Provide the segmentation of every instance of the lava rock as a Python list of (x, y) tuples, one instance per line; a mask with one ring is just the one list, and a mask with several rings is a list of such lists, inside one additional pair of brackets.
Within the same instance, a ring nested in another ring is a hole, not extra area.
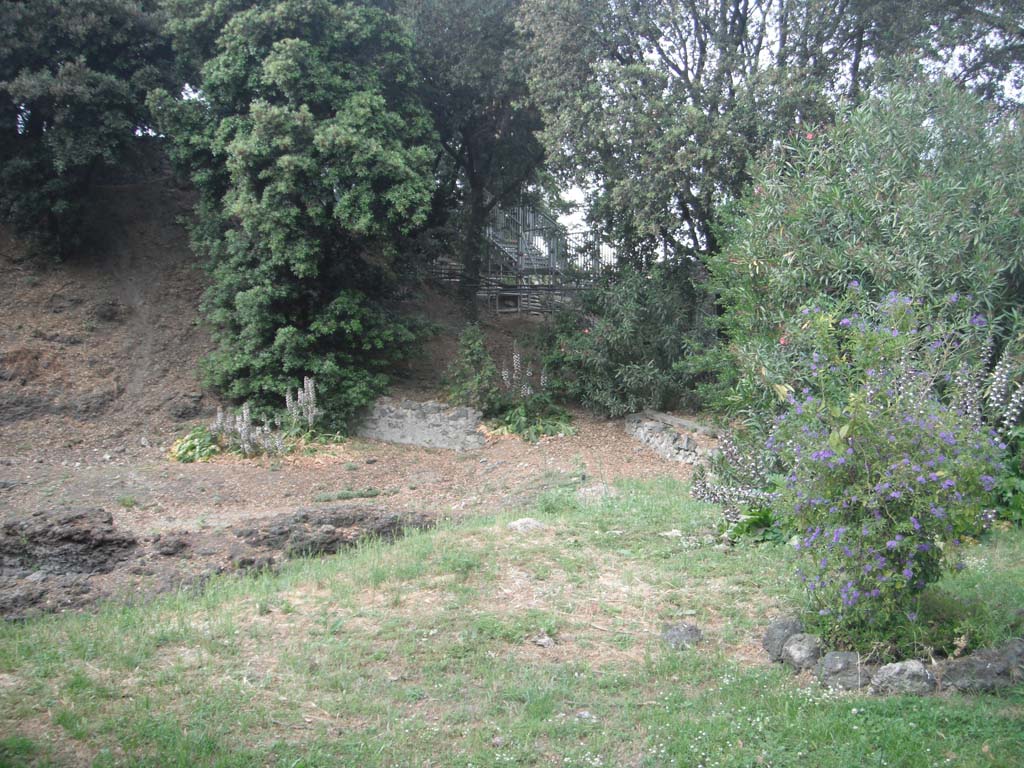
[(674, 650), (685, 650), (695, 646), (701, 642), (703, 638), (703, 632), (699, 627), (691, 623), (682, 623), (673, 625), (664, 625), (661, 636), (662, 640)]
[(947, 661), (940, 667), (942, 688), (966, 692), (991, 692), (1016, 685), (1024, 681), (1024, 639), (1017, 639), (1002, 648), (981, 650), (962, 658)]
[(803, 625), (799, 618), (791, 616), (774, 619), (769, 625), (764, 636), (762, 643), (772, 662), (781, 662), (783, 647), (789, 638), (803, 632)]
[(831, 651), (824, 656), (819, 667), (818, 673), (819, 681), (828, 688), (839, 690), (857, 690), (870, 684), (871, 680), (870, 670), (860, 663), (860, 654), (853, 652), (847, 652)]
[(932, 693), (936, 687), (936, 679), (920, 660), (908, 660), (882, 666), (871, 679), (871, 689), (874, 694), (893, 694), (926, 695)]
[(137, 545), (136, 537), (120, 531), (114, 525), (112, 515), (102, 509), (44, 511), (27, 517), (6, 519), (0, 527), (0, 568), (5, 570), (22, 568), (56, 574), (81, 573), (108, 573), (121, 561), (130, 557)]
[(790, 636), (784, 643), (781, 656), (782, 661), (797, 671), (812, 669), (816, 666), (821, 656), (822, 647), (820, 638), (815, 635), (800, 633)]

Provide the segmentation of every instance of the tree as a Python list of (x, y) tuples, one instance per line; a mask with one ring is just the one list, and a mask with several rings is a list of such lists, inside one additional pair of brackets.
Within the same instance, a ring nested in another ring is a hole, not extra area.
[(436, 161), (438, 184), (434, 200), (435, 222), (442, 222), (450, 212), (457, 212), (461, 231), (458, 246), (463, 268), (463, 287), (467, 300), (472, 298), (478, 283), (484, 243), (484, 228), (491, 209), (518, 199), (527, 185), (536, 180), (545, 156), (537, 135), (541, 126), (539, 114), (529, 99), (519, 31), (514, 25), (522, 0), (404, 0), (402, 13), (410, 20), (413, 32), (415, 61), (423, 103), (430, 112), (440, 142)]
[[(598, 0), (525, 0), (521, 21), (527, 40), (531, 87), (545, 119), (544, 139), (554, 166), (565, 180), (593, 190), (590, 216), (627, 252), (643, 263), (661, 254), (701, 258), (716, 251), (718, 210), (738, 197), (749, 182), (748, 164), (773, 143), (831, 121), (839, 100), (858, 101), (869, 91), (888, 60), (901, 55), (921, 56), (937, 65), (949, 61), (955, 43), (981, 57), (978, 67), (1002, 73), (1019, 54), (1019, 20), (1010, 13), (1010, 1), (985, 4), (1002, 10), (989, 14), (958, 0), (809, 0)], [(990, 31), (1004, 29), (998, 57), (987, 49)]]
[(11, 0), (0, 7), (0, 215), (45, 249), (66, 257), (79, 242), (83, 201), (94, 173), (102, 164), (115, 164), (136, 134), (149, 123), (144, 99), (149, 89), (168, 82), (170, 50), (162, 36), (155, 0)]
[(383, 388), (387, 366), (411, 338), (408, 327), (383, 308), (402, 238), (426, 218), (432, 191), (430, 120), (415, 99), (409, 39), (386, 3), (319, 0), (236, 1), (174, 0), (168, 4), (176, 49), (187, 53), (183, 70), (197, 79), (179, 96), (162, 93), (153, 99), (176, 160), (189, 169), (201, 196), (192, 238), (198, 250), (209, 258), (213, 282), (204, 302), (220, 346), (207, 365), (209, 381), (231, 397), (273, 404), (307, 375), (315, 376), (329, 418), (338, 424)]

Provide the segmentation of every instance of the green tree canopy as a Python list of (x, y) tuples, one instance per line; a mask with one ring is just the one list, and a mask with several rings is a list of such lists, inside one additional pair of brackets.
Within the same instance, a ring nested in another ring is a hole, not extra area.
[(738, 196), (749, 182), (748, 163), (762, 150), (794, 133), (830, 122), (839, 99), (858, 100), (893, 56), (914, 55), (938, 64), (958, 65), (958, 55), (976, 54), (980, 80), (1010, 70), (1018, 57), (1019, 21), (1009, 10), (1010, 3), (994, 3), (1003, 10), (988, 16), (956, 0), (777, 0), (751, 3), (746, 0), (597, 0), (525, 0), (521, 23), (528, 36), (531, 87), (545, 119), (545, 140), (553, 163), (565, 179), (592, 190), (591, 217), (621, 244), (621, 251), (649, 259), (661, 252), (699, 258), (717, 249), (715, 230), (718, 209)]
[(474, 292), (483, 248), (483, 227), (492, 207), (517, 201), (526, 187), (537, 180), (545, 155), (537, 134), (541, 127), (539, 113), (529, 97), (520, 31), (515, 23), (523, 0), (405, 0), (400, 4), (414, 34), (414, 59), (422, 102), (431, 114), (439, 141), (436, 163), (438, 182), (434, 203), (435, 223), (443, 223), (449, 214), (456, 213), (461, 236), (457, 244), (465, 270), (466, 288)]
[(149, 121), (144, 101), (148, 89), (168, 82), (170, 51), (162, 36), (155, 0), (10, 0), (0, 5), (0, 215), (12, 222), (18, 232), (35, 238), (43, 247), (65, 256), (79, 243), (82, 201), (94, 172), (104, 163), (112, 164), (120, 158), (125, 147)]
[(385, 368), (409, 338), (408, 329), (383, 309), (378, 300), (387, 294), (401, 238), (426, 219), (432, 192), (430, 119), (415, 99), (409, 37), (385, 3), (302, 0), (221, 3), (204, 0), (171, 0), (173, 41), (196, 78), (180, 97), (163, 92), (153, 99), (164, 130), (171, 136), (173, 157), (190, 170), (201, 195), (194, 232), (195, 247), (210, 258), (213, 281), (205, 302), (220, 345), (207, 366), (211, 382), (234, 398), (271, 403), (309, 374), (316, 377), (325, 407), (337, 422), (382, 389)]

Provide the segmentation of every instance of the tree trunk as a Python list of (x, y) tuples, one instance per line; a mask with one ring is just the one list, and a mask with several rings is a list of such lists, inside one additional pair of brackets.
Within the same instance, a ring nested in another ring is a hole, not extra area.
[(460, 296), (466, 305), (471, 317), (476, 317), (476, 294), (480, 284), (481, 269), (485, 245), (484, 231), (487, 217), (484, 188), (478, 179), (471, 179), (461, 242), (461, 251), (462, 275), (460, 283)]

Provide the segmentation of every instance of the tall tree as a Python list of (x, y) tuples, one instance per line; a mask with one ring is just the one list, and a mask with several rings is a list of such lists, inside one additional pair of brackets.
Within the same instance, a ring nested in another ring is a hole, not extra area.
[(485, 222), (494, 206), (516, 200), (537, 176), (545, 156), (537, 134), (541, 126), (539, 113), (529, 99), (520, 33), (515, 24), (522, 0), (405, 0), (401, 6), (413, 29), (415, 61), (423, 102), (432, 115), (439, 142), (436, 164), (438, 181), (434, 202), (436, 221), (453, 211), (458, 214), (460, 236), (458, 241), (466, 292), (471, 296), (479, 279)]
[[(659, 252), (698, 258), (715, 251), (717, 210), (737, 196), (749, 180), (748, 161), (770, 144), (830, 120), (839, 99), (857, 100), (873, 81), (880, 63), (900, 54), (915, 53), (939, 63), (942, 45), (956, 39), (983, 54), (984, 31), (1002, 25), (1012, 43), (1020, 22), (1008, 11), (1011, 1), (991, 3), (1004, 9), (995, 21), (958, 0), (632, 0), (525, 0), (520, 23), (527, 35), (532, 89), (545, 117), (545, 142), (564, 179), (594, 190), (591, 214), (626, 252), (649, 258)], [(1014, 56), (1012, 46), (1002, 46), (998, 65), (991, 54), (982, 58), (996, 69)], [(977, 24), (969, 41), (949, 31)]]
[(144, 101), (148, 89), (168, 82), (170, 50), (163, 37), (155, 0), (10, 0), (0, 5), (0, 215), (48, 250), (67, 256), (79, 242), (82, 205), (91, 178), (100, 165), (116, 161), (138, 131), (149, 123)]
[(173, 0), (168, 4), (177, 50), (187, 52), (186, 64), (193, 80), (179, 97), (164, 92), (153, 99), (176, 160), (188, 168), (201, 195), (193, 234), (196, 247), (210, 259), (213, 281), (205, 302), (221, 346), (208, 362), (209, 381), (234, 398), (279, 404), (282, 393), (308, 375), (315, 376), (330, 416), (338, 423), (384, 387), (384, 370), (410, 336), (406, 327), (384, 309), (379, 300), (387, 292), (402, 237), (425, 220), (432, 192), (430, 120), (416, 99), (409, 38), (386, 2), (333, 0), (232, 0)]

